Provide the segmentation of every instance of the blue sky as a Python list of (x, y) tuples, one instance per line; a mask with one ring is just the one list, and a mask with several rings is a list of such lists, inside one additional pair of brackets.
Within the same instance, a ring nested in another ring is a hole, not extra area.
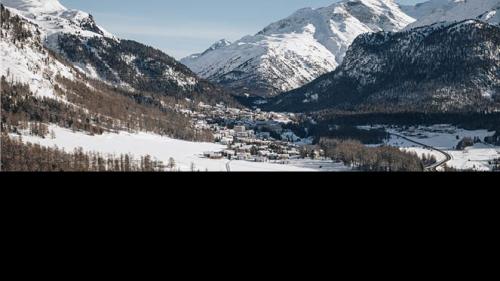
[[(138, 41), (158, 48), (175, 57), (180, 58), (193, 53), (203, 51), (214, 42), (223, 38), (233, 41), (249, 34), (255, 34), (270, 23), (288, 16), (296, 10), (305, 7), (323, 7), (338, 1), (335, 0), (186, 0), (60, 0), (66, 7), (85, 11), (94, 15), (98, 24), (119, 37)], [(405, 4), (413, 4), (424, 0), (396, 0)]]

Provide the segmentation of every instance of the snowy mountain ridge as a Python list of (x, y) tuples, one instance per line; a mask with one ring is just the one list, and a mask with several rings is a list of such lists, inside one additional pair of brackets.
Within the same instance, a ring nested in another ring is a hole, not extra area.
[(356, 37), (362, 34), (384, 31), (395, 32), (440, 23), (451, 23), (471, 19), (477, 19), (492, 24), (500, 24), (500, 0), (432, 0), (412, 6), (400, 6), (392, 0), (344, 0), (323, 8), (304, 8), (297, 11), (289, 17), (271, 24), (253, 36), (246, 36), (231, 44), (215, 50), (209, 49), (205, 53), (192, 55), (180, 61), (202, 77), (225, 86), (239, 93), (268, 97), (301, 87), (322, 75), (336, 69), (342, 62), (349, 47)]
[(183, 59), (186, 60), (193, 60), (198, 58), (201, 56), (205, 55), (210, 52), (215, 50), (223, 48), (228, 46), (231, 45), (231, 42), (225, 39), (221, 39), (213, 44), (208, 49), (201, 53), (193, 54)]
[(342, 61), (349, 46), (358, 35), (369, 32), (390, 31), (399, 31), (415, 20), (402, 12), (397, 4), (392, 0), (344, 0), (326, 7), (317, 9), (307, 8), (299, 10), (289, 17), (268, 26), (255, 35), (245, 37), (227, 46), (199, 55), (191, 56), (180, 60), (202, 77), (226, 86), (242, 94), (248, 93), (253, 95), (266, 96), (272, 96), (299, 87), (323, 74), (334, 70)]
[(68, 10), (57, 0), (42, 0), (44, 1), (38, 0), (2, 0), (1, 3), (9, 7), (14, 8), (21, 11), (32, 13), (51, 13)]
[(96, 36), (113, 38), (117, 39), (113, 35), (97, 25), (91, 15), (83, 11), (67, 9), (57, 0), (0, 0), (0, 3), (7, 7), (12, 11), (33, 23), (39, 26), (42, 33), (47, 41), (53, 41), (58, 34), (73, 34), (86, 37), (91, 37)]
[(423, 26), (430, 25), (437, 23), (448, 22), (452, 23), (470, 19), (478, 19), (491, 24), (500, 24), (500, 0), (431, 0), (426, 2), (418, 4), (414, 6), (402, 6), (403, 11), (418, 20), (410, 25), (405, 29), (410, 29)]
[[(85, 12), (65, 8), (58, 0), (0, 0), (1, 4), (5, 6), (11, 14), (19, 16), (22, 20), (31, 24), (40, 38), (44, 46), (71, 63), (73, 67), (90, 78), (99, 80), (109, 85), (125, 88), (130, 91), (137, 90), (157, 93), (169, 96), (186, 96), (191, 97), (195, 95), (210, 99), (219, 97), (228, 97), (219, 88), (201, 79), (194, 73), (173, 58), (158, 50), (133, 41), (118, 38), (97, 25), (93, 17)], [(20, 68), (27, 67), (17, 64), (18, 74), (29, 72)], [(33, 57), (28, 56), (21, 60), (28, 60), (32, 64), (37, 64)], [(2, 57), (2, 64), (12, 66), (7, 58)], [(14, 45), (4, 50), (15, 49)], [(5, 75), (6, 66), (0, 75)], [(46, 88), (43, 92), (49, 92), (51, 88)], [(12, 50), (12, 54), (21, 50)], [(23, 81), (32, 76), (28, 75)]]

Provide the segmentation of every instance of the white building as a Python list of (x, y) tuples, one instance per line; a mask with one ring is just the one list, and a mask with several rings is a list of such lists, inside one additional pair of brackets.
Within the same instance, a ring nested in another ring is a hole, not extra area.
[(221, 144), (224, 145), (230, 145), (234, 143), (234, 138), (232, 137), (222, 137), (220, 141)]

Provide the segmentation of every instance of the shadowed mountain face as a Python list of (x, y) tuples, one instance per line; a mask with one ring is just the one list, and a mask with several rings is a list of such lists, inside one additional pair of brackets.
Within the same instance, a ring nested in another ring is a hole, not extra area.
[(343, 63), (336, 71), (325, 75), (303, 87), (271, 100), (266, 108), (279, 111), (313, 111), (326, 109), (351, 110), (374, 112), (401, 112), (408, 111), (431, 112), (468, 112), (489, 111), (499, 109), (500, 73), (500, 27), (475, 20), (468, 20), (459, 23), (429, 26), (398, 33), (379, 33), (362, 35), (356, 39), (349, 50)]

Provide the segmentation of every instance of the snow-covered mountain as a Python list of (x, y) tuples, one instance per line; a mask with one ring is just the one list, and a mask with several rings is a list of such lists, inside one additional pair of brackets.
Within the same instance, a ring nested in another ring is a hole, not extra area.
[(193, 54), (187, 57), (182, 59), (181, 62), (187, 61), (185, 62), (187, 62), (198, 59), (200, 57), (206, 55), (206, 54), (215, 50), (223, 48), (228, 46), (231, 45), (231, 42), (225, 39), (221, 39), (210, 46), (208, 49), (201, 53)]
[(96, 24), (92, 16), (86, 12), (75, 10), (66, 9), (58, 0), (0, 0), (1, 3), (12, 11), (20, 15), (39, 26), (45, 40), (49, 40), (55, 37), (59, 34), (72, 34), (89, 37), (98, 36), (104, 36), (112, 38), (114, 36)]
[(474, 112), (495, 111), (500, 109), (500, 27), (477, 20), (466, 20), (461, 22), (427, 26), (396, 33), (383, 33), (365, 34), (358, 37), (350, 48), (343, 63), (334, 72), (327, 74), (300, 88), (271, 99), (266, 109), (281, 111), (312, 111), (328, 109), (362, 112), (438, 112)]
[(219, 99), (228, 100), (228, 95), (219, 88), (200, 78), (185, 66), (163, 52), (134, 41), (120, 39), (108, 32), (98, 25), (90, 14), (82, 11), (67, 9), (58, 0), (0, 0), (1, 4), (8, 8), (11, 13), (19, 16), (36, 27), (44, 46), (71, 63), (77, 69), (90, 78), (100, 80), (112, 85), (134, 90), (153, 92), (171, 96), (192, 98), (197, 97), (208, 100)]
[(500, 24), (500, 0), (431, 0), (426, 2), (418, 4), (414, 6), (403, 6), (402, 8), (405, 13), (418, 20), (410, 25), (406, 28), (408, 29), (444, 22), (456, 22), (468, 19), (478, 19), (491, 24)]
[[(0, 66), (1, 128), (2, 132), (18, 134), (30, 125), (40, 126), (49, 124), (76, 131), (83, 131), (91, 135), (122, 131), (132, 132), (145, 131), (186, 140), (204, 140), (211, 138), (207, 131), (195, 129), (190, 119), (176, 109), (188, 97), (192, 98), (197, 92), (178, 92), (166, 93), (161, 90), (155, 91), (140, 90), (140, 86), (133, 89), (111, 86), (108, 80), (97, 80), (88, 75), (76, 64), (45, 46), (47, 33), (41, 26), (18, 13), (18, 9), (7, 8), (1, 3), (0, 8)], [(101, 36), (85, 38), (87, 44), (105, 42), (111, 44), (109, 48), (116, 48), (116, 53), (106, 49), (102, 50), (120, 55), (125, 46), (135, 50), (139, 61), (149, 60), (160, 69), (171, 62), (161, 60), (167, 56), (158, 51), (127, 41), (105, 37)], [(77, 59), (86, 58), (96, 65), (102, 62), (112, 62), (107, 58), (100, 58), (101, 52)], [(70, 38), (84, 41), (83, 37), (72, 34), (58, 34), (64, 38)], [(211, 85), (206, 86), (202, 83), (204, 97), (209, 98), (208, 90), (217, 88)], [(80, 42), (75, 48), (83, 51), (88, 46)], [(117, 68), (127, 72), (128, 67), (116, 62)], [(175, 89), (167, 80), (162, 84)], [(181, 95), (182, 99), (176, 99), (171, 96)], [(175, 77), (176, 73), (171, 72), (168, 77)], [(37, 134), (41, 134), (40, 130), (36, 128)], [(149, 78), (159, 80), (163, 78)], [(77, 53), (72, 53), (71, 58)]]
[(218, 48), (212, 48), (201, 54), (193, 55), (180, 61), (185, 64), (201, 76), (232, 89), (241, 94), (247, 94), (262, 96), (272, 96), (301, 86), (323, 74), (334, 70), (342, 61), (349, 46), (358, 35), (369, 32), (390, 31), (399, 31), (415, 20), (411, 17), (405, 14), (393, 0), (344, 0), (326, 7), (317, 9), (307, 8), (299, 10), (287, 18), (271, 24), (255, 35), (245, 37), (229, 45), (225, 44)]
[(9, 7), (17, 9), (22, 11), (34, 13), (53, 13), (63, 11), (67, 9), (60, 4), (58, 0), (46, 0), (42, 1), (34, 0), (25, 0), (21, 1), (17, 0), (2, 0), (1, 3)]

